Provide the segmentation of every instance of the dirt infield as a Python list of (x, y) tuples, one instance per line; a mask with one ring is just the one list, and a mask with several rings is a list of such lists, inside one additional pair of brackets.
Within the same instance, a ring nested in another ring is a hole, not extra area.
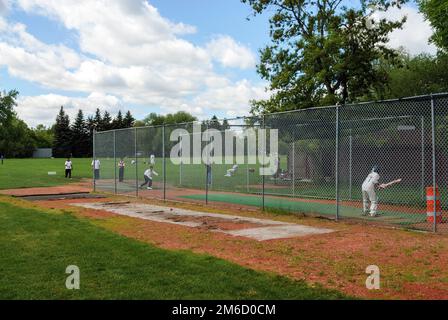
[(13, 196), (28, 196), (39, 195), (58, 194), (71, 193), (75, 193), (92, 192), (92, 184), (90, 180), (86, 179), (82, 181), (77, 183), (76, 183), (59, 186), (53, 187), (24, 188), (18, 189), (0, 190), (0, 194), (8, 195)]

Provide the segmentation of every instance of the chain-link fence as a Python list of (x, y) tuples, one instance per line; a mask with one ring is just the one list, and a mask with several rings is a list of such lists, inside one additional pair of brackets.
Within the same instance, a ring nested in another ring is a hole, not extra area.
[(417, 229), (443, 232), (448, 230), (448, 93), (378, 102), (299, 110), (261, 116), (126, 129), (94, 133), (94, 187), (98, 190), (142, 197), (214, 204), (237, 209), (256, 206), (266, 210), (296, 212), (338, 219), (356, 219)]

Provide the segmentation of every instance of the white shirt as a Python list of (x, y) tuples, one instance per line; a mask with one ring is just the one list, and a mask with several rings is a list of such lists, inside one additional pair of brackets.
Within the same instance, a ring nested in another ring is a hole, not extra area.
[(375, 186), (379, 181), (380, 177), (378, 173), (375, 172), (371, 172), (367, 177), (363, 183), (362, 186), (362, 190), (365, 191), (373, 191), (375, 190)]
[(65, 169), (70, 169), (71, 171), (72, 167), (72, 162), (70, 161), (66, 161), (65, 164)]
[(157, 176), (158, 176), (157, 172), (153, 171), (155, 170), (147, 169), (144, 173), (144, 175), (151, 179), (152, 181), (152, 178), (153, 174)]
[(99, 170), (100, 168), (100, 160), (93, 160), (91, 165), (94, 166), (94, 169)]
[(153, 165), (155, 164), (155, 155), (150, 155), (150, 164)]

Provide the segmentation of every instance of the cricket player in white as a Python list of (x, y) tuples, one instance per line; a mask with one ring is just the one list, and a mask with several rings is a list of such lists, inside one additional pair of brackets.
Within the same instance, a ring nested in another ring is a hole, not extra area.
[(152, 190), (153, 176), (158, 176), (158, 173), (154, 170), (152, 166), (150, 166), (150, 168), (145, 171), (144, 174), (144, 178), (145, 182), (140, 185), (140, 188), (143, 188), (146, 184), (148, 190)]
[(365, 180), (362, 185), (363, 205), (363, 215), (367, 215), (369, 210), (369, 200), (370, 202), (370, 215), (373, 217), (377, 215), (378, 202), (378, 198), (376, 192), (376, 188), (379, 182), (380, 176), (378, 173), (378, 166), (375, 165), (370, 173)]

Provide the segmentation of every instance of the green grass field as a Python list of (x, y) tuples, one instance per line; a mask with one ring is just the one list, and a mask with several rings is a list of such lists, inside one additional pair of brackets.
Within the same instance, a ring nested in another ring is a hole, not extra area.
[[(312, 288), (301, 282), (270, 274), (258, 272), (209, 256), (199, 255), (184, 251), (168, 251), (118, 235), (75, 217), (68, 213), (47, 212), (24, 208), (4, 202), (0, 199), (0, 299), (328, 299), (345, 298), (343, 294), (317, 287)], [(66, 277), (65, 270), (68, 265), (77, 265), (80, 269), (80, 290), (68, 290), (65, 286)]]
[[(64, 167), (65, 159), (6, 159), (3, 165), (0, 165), (0, 189), (20, 188), (31, 187), (41, 187), (54, 186), (72, 182), (77, 182), (81, 178), (89, 178), (92, 176), (91, 163), (91, 159), (87, 159), (73, 159), (73, 179), (69, 180), (64, 178)], [(47, 172), (56, 172), (57, 176), (49, 176)]]

